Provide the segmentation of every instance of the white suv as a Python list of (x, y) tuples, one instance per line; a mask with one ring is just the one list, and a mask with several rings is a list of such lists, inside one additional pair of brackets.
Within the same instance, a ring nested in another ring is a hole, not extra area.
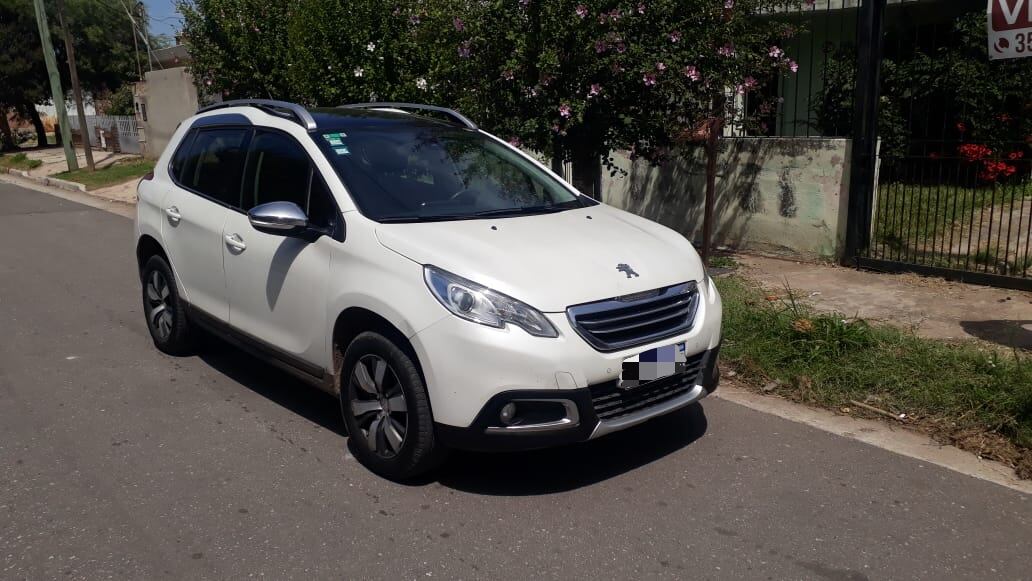
[(447, 448), (524, 449), (593, 439), (696, 402), (718, 386), (717, 356), (721, 337), (721, 300), (690, 242), (668, 228), (585, 197), (530, 156), (482, 130), (456, 111), (424, 105), (382, 103), (309, 110), (283, 101), (246, 100), (221, 103), (202, 109), (176, 130), (152, 175), (139, 183), (135, 234), (147, 324), (157, 348), (172, 355), (188, 352), (197, 327), (218, 334), (339, 397), (354, 455), (374, 472), (397, 480), (434, 467)]

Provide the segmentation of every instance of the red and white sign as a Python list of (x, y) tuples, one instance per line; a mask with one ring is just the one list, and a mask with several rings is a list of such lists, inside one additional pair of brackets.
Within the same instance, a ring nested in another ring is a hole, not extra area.
[(1026, 57), (1032, 56), (1032, 0), (988, 0), (987, 11), (988, 52), (990, 60)]

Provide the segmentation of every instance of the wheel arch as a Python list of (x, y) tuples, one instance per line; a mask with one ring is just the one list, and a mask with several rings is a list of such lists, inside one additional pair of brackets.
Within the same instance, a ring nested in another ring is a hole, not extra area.
[(159, 242), (153, 237), (147, 234), (144, 234), (139, 237), (136, 247), (136, 254), (138, 269), (141, 273), (144, 265), (149, 258), (156, 255), (161, 257), (172, 266), (167, 254)]
[(354, 306), (347, 308), (338, 315), (334, 323), (332, 334), (332, 354), (334, 366), (334, 392), (339, 393), (344, 351), (359, 334), (369, 331), (380, 333), (393, 342), (412, 359), (419, 373), (424, 385), (428, 388), (422, 363), (412, 343), (401, 329), (385, 317), (369, 309), (362, 307)]

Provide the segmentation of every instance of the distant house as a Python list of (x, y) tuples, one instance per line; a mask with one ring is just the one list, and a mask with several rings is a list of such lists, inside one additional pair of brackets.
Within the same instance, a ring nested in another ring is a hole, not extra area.
[(134, 85), (134, 104), (144, 157), (155, 158), (160, 156), (179, 123), (195, 113), (199, 105), (199, 98), (193, 77), (187, 70), (190, 60), (190, 55), (185, 45), (180, 44), (152, 52), (152, 70), (145, 73), (144, 80)]

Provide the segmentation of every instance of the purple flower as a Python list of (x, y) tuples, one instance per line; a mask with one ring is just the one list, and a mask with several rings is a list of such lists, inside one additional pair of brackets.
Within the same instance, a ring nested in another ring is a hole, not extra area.
[(666, 70), (666, 66), (664, 62), (657, 62), (656, 65), (656, 69), (661, 72)]
[(748, 89), (752, 89), (757, 87), (758, 83), (755, 78), (751, 76), (747, 76), (743, 81), (743, 85)]
[(465, 28), (465, 24), (463, 20), (456, 16), (453, 20), (453, 24), (456, 31), (463, 31)]
[(735, 50), (733, 44), (727, 43), (721, 47), (717, 51), (718, 55), (726, 57), (733, 57), (735, 54)]
[(597, 83), (591, 85), (587, 94), (588, 98), (592, 98), (600, 94), (602, 90), (601, 85)]
[(503, 79), (509, 81), (513, 80), (514, 76), (514, 75), (513, 71), (507, 69), (502, 71), (501, 75)]
[(420, 22), (420, 17), (417, 15), (411, 15), (408, 20), (410, 25), (418, 25)]
[(789, 59), (788, 64), (789, 68), (793, 73), (797, 73), (799, 68), (798, 63), (797, 64), (795, 60)]
[(693, 81), (700, 81), (701, 75), (695, 65), (689, 65), (684, 68), (684, 75)]
[(460, 43), (457, 49), (458, 56), (462, 58), (469, 58), (471, 54), (471, 42), (467, 40)]
[(596, 53), (600, 54), (604, 52), (607, 48), (607, 46), (605, 42), (600, 40), (595, 42), (595, 47)]
[(672, 43), (676, 43), (680, 41), (681, 37), (681, 33), (678, 31), (674, 31), (668, 34), (669, 38), (669, 39)]
[(518, 137), (514, 136), (508, 140), (508, 143), (514, 147), (518, 148), (522, 146), (522, 142)]
[(638, 14), (644, 14), (646, 10), (646, 6), (644, 2), (640, 2), (637, 6), (637, 10)]
[(576, 6), (575, 12), (577, 16), (583, 19), (588, 15), (588, 9), (584, 4), (580, 4)]
[(569, 118), (572, 113), (570, 106), (564, 103), (558, 109), (559, 112), (562, 118)]
[(735, 2), (735, 0), (725, 0), (724, 4), (724, 8), (727, 9), (733, 9)]
[(780, 58), (784, 55), (784, 51), (780, 47), (776, 46), (771, 46), (768, 53), (770, 57), (775, 58)]
[(655, 73), (645, 73), (643, 76), (643, 81), (645, 85), (649, 87), (657, 85), (657, 79)]
[(617, 52), (622, 54), (626, 51), (626, 47), (625, 43), (621, 42), (618, 42), (616, 46)]

